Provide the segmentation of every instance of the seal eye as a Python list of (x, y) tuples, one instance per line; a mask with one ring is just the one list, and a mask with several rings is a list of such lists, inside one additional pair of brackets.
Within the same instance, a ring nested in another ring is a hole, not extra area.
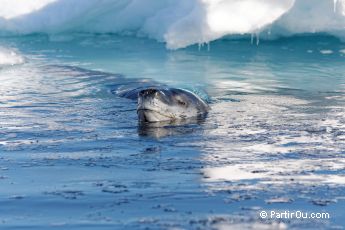
[(186, 104), (184, 101), (178, 100), (178, 104), (185, 106)]

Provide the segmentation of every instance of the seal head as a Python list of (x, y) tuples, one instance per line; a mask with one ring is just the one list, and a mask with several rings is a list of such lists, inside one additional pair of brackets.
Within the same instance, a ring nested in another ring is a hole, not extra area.
[(138, 105), (137, 109), (138, 117), (140, 122), (152, 122), (173, 121), (186, 119), (191, 118), (204, 118), (209, 110), (208, 104), (195, 94), (189, 91), (183, 89), (173, 88), (149, 88), (142, 90), (138, 93)]

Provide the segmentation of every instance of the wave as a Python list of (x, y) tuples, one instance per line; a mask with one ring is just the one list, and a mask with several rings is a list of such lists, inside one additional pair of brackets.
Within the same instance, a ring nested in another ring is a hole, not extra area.
[(0, 34), (4, 35), (40, 33), (46, 33), (52, 35), (75, 32), (128, 34), (152, 38), (166, 43), (168, 48), (175, 49), (199, 43), (207, 43), (225, 36), (253, 34), (263, 36), (268, 39), (283, 36), (288, 36), (301, 33), (314, 33), (325, 32), (345, 39), (345, 0), (214, 0), (85, 0), (0, 0)]

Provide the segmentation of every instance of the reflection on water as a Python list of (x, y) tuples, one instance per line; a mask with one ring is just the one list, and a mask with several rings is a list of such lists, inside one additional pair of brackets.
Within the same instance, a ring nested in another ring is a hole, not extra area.
[(145, 122), (140, 122), (138, 125), (138, 134), (141, 136), (149, 137), (158, 139), (170, 136), (182, 135), (186, 135), (190, 134), (196, 130), (197, 129), (201, 129), (200, 125), (201, 126), (205, 121), (206, 117), (202, 117), (204, 118), (193, 118), (163, 122), (155, 122), (151, 123)]
[[(335, 186), (343, 184), (345, 180), (343, 173), (345, 166), (342, 154), (344, 147), (343, 137), (344, 129), (344, 99), (332, 100), (327, 103), (325, 98), (321, 99), (307, 100), (298, 99), (290, 96), (272, 95), (234, 95), (241, 102), (233, 103), (220, 103), (213, 106), (213, 114), (210, 114), (210, 119), (215, 120), (220, 128), (213, 130), (208, 134), (211, 139), (206, 150), (205, 160), (216, 166), (208, 167), (204, 170), (206, 181), (232, 181), (256, 179), (255, 183), (259, 186), (261, 182), (269, 186), (274, 182), (288, 187), (295, 183), (312, 184), (317, 180), (319, 186), (331, 184)], [(213, 152), (213, 147), (221, 146), (223, 147)], [(216, 190), (220, 189), (219, 185), (215, 185)]]
[[(198, 51), (196, 47), (175, 51), (166, 51), (162, 45), (146, 40), (105, 36), (100, 39), (85, 36), (76, 41), (62, 42), (49, 42), (45, 37), (35, 36), (7, 41), (26, 55), (28, 62), (23, 65), (0, 69), (0, 187), (1, 214), (0, 221), (6, 227), (27, 226), (45, 226), (60, 223), (64, 227), (78, 228), (86, 223), (105, 229), (111, 226), (136, 228), (142, 226), (162, 228), (222, 228), (254, 226), (273, 228), (297, 227), (300, 222), (290, 221), (279, 223), (275, 221), (262, 222), (255, 213), (261, 209), (286, 208), (293, 210), (303, 208), (314, 211), (327, 210), (336, 216), (328, 222), (305, 221), (306, 226), (332, 226), (343, 225), (342, 214), (345, 174), (345, 106), (343, 53), (336, 51), (344, 49), (345, 45), (330, 38), (293, 39), (286, 41), (264, 42), (258, 47), (244, 41), (221, 41), (211, 44), (211, 51)], [(113, 94), (112, 89), (122, 84), (136, 84), (140, 77), (154, 79), (159, 82), (173, 86), (198, 87), (207, 92), (211, 99), (211, 110), (205, 119), (182, 121), (174, 123), (137, 124), (136, 102)], [(98, 72), (63, 66), (72, 64), (103, 71)], [(62, 204), (67, 207), (63, 214), (54, 208)], [(326, 54), (319, 51), (326, 49), (334, 51)], [(32, 213), (38, 213), (41, 218), (36, 218)], [(111, 71), (122, 75), (103, 73)]]

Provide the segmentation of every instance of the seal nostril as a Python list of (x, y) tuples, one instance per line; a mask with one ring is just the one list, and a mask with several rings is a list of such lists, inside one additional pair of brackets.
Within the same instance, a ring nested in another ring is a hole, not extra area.
[(154, 94), (159, 91), (155, 89), (146, 89), (141, 91), (140, 90), (139, 95), (142, 96), (153, 95)]

